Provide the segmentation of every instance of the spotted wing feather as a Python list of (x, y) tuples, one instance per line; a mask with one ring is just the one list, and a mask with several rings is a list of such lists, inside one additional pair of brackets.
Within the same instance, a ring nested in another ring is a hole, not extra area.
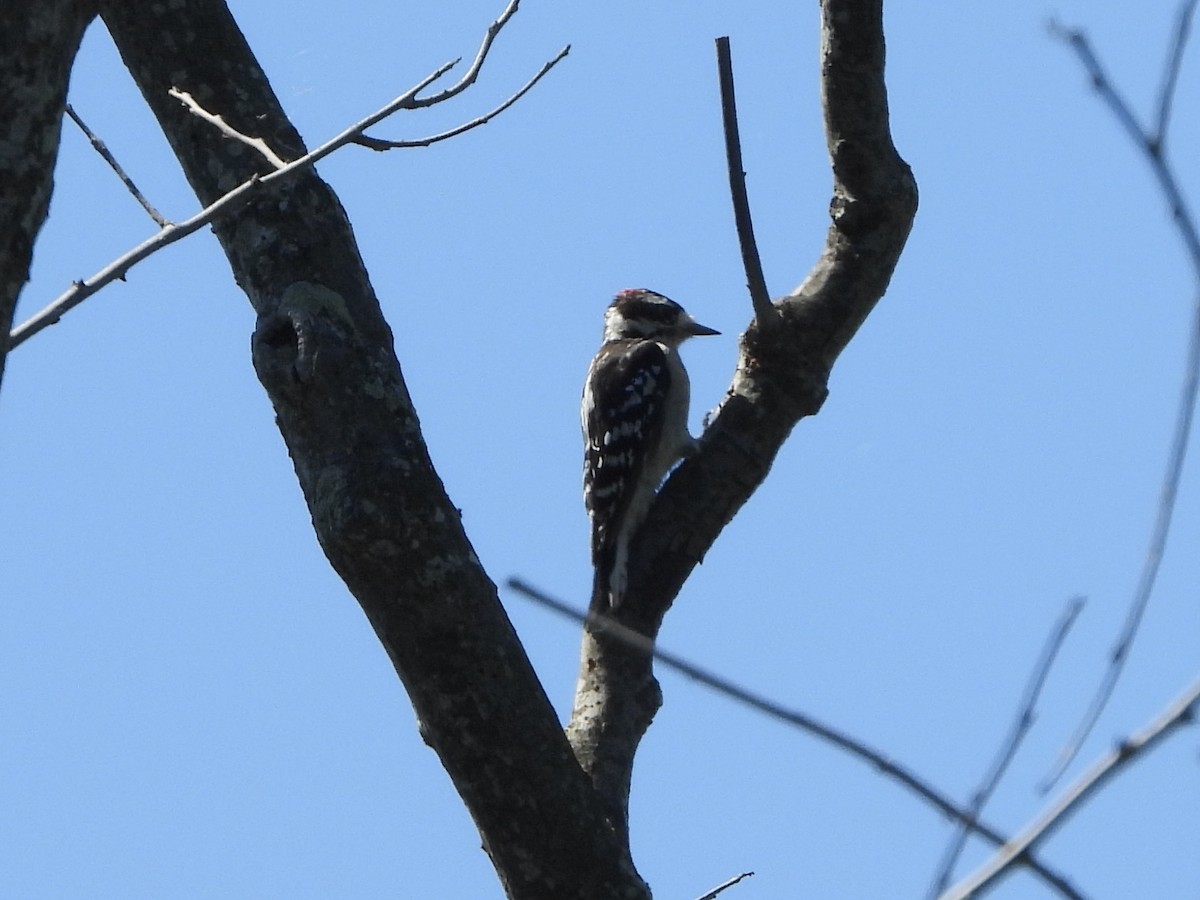
[(666, 398), (670, 387), (671, 375), (664, 349), (657, 342), (642, 340), (614, 341), (594, 360), (587, 381), (583, 406), (584, 432), (588, 437), (585, 452), (584, 481), (587, 508), (593, 524), (591, 550), (597, 573), (608, 573), (612, 565), (618, 537), (612, 523), (624, 523), (644, 475), (643, 466), (660, 440), (666, 417)]

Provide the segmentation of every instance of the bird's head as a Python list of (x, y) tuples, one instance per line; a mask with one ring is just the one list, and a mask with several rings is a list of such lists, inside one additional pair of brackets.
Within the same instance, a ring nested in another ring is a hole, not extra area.
[(676, 302), (656, 292), (645, 289), (628, 289), (617, 294), (605, 312), (604, 325), (604, 341), (612, 341), (626, 339), (648, 339), (676, 345), (692, 336), (717, 335), (718, 331), (698, 323)]

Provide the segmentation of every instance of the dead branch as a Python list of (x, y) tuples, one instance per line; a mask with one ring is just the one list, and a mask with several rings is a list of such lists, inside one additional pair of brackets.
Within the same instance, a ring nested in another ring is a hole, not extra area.
[(730, 190), (734, 211), (735, 225), (756, 323), (761, 328), (768, 328), (775, 321), (775, 311), (772, 305), (754, 235), (745, 178), (738, 125), (731, 56), (728, 37), (721, 37), (716, 40), (722, 116)]
[(530, 90), (560, 61), (570, 52), (570, 45), (566, 45), (555, 57), (550, 60), (520, 89), (487, 113), (453, 128), (424, 138), (404, 140), (384, 140), (365, 135), (355, 138), (354, 142), (373, 150), (380, 151), (399, 149), (425, 147), (457, 136), (487, 123), (516, 103)]
[(973, 873), (942, 895), (941, 900), (962, 900), (980, 896), (999, 885), (1000, 881), (1013, 871), (1021, 857), (1033, 851), (1055, 832), (1108, 782), (1137, 761), (1144, 758), (1169, 735), (1195, 720), (1200, 702), (1200, 680), (1197, 680), (1142, 731), (1125, 740), (1088, 770), (1036, 819)]
[(1035, 708), (1050, 670), (1068, 634), (1084, 605), (1084, 597), (1075, 597), (1070, 600), (1051, 633), (1034, 668), (1009, 735), (1001, 744), (997, 757), (973, 795), (967, 818), (960, 820), (959, 825), (945, 852), (930, 894), (936, 896), (946, 889), (953, 875), (954, 868), (970, 834), (970, 823), (977, 820), (1008, 768), (1035, 719)]
[(65, 113), (83, 133), (93, 148), (110, 167), (133, 197), (158, 226), (165, 227), (170, 223), (148, 200), (137, 187), (102, 140), (91, 130), (73, 108), (72, 104), (68, 103), (65, 106)]
[[(908, 790), (953, 821), (958, 822), (966, 832), (976, 834), (997, 847), (1005, 845), (1007, 837), (980, 819), (978, 810), (964, 809), (910, 769), (858, 739), (805, 713), (785, 706), (662, 648), (644, 636), (609, 617), (591, 611), (584, 613), (517, 578), (509, 577), (506, 585), (529, 599), (598, 633), (614, 639), (642, 653), (649, 654), (659, 663), (734, 701), (807, 733), (847, 753)], [(1020, 861), (1064, 897), (1080, 900), (1080, 896), (1063, 877), (1029, 853)]]
[[(260, 153), (276, 171), (250, 178), (183, 222), (167, 225), (158, 233), (115, 259), (89, 278), (76, 281), (56, 299), (13, 329), (9, 337), (9, 348), (14, 348), (39, 332), (61, 320), (63, 315), (114, 281), (123, 280), (132, 267), (167, 246), (230, 214), (261, 192), (273, 188), (313, 166), (322, 159), (351, 143), (381, 149), (375, 139), (365, 137), (366, 130), (397, 112), (432, 105), (432, 98), (418, 100), (419, 93), (444, 75), (457, 63), (455, 59), (444, 64), (386, 105), (350, 126), (320, 146), (290, 162), (285, 162), (260, 138), (252, 138), (233, 128), (220, 116), (203, 109), (186, 93), (173, 86), (168, 93), (229, 137), (250, 145)], [(462, 133), (484, 124), (511, 106), (567, 55), (569, 46), (544, 65), (540, 71), (515, 94), (491, 112), (424, 142), (396, 142), (397, 147), (424, 146)], [(467, 86), (463, 79), (452, 89), (437, 95), (437, 103), (453, 97)], [(487, 52), (482, 46), (473, 66), (481, 65)], [(512, 13), (500, 18), (506, 22)], [(515, 11), (516, 1), (509, 8)]]
[(701, 896), (696, 900), (714, 900), (721, 893), (739, 883), (743, 880), (754, 875), (754, 872), (744, 872), (727, 880)]
[(221, 133), (250, 147), (260, 154), (276, 171), (285, 168), (288, 164), (277, 155), (263, 139), (249, 136), (233, 128), (219, 115), (204, 109), (188, 92), (172, 87), (167, 93), (178, 100), (193, 114), (217, 128)]
[(1194, 11), (1199, 0), (1188, 0), (1183, 4), (1164, 71), (1157, 123), (1153, 128), (1142, 127), (1128, 102), (1117, 91), (1083, 31), (1052, 24), (1052, 33), (1064, 40), (1075, 51), (1093, 86), (1131, 140), (1143, 152), (1170, 209), (1195, 274), (1197, 288), (1179, 404), (1155, 521), (1139, 580), (1104, 675), (1079, 725), (1060, 753), (1042, 788), (1049, 790), (1075, 758), (1111, 698), (1126, 663), (1154, 589), (1171, 528), (1200, 387), (1200, 237), (1178, 181), (1164, 151), (1177, 76)]

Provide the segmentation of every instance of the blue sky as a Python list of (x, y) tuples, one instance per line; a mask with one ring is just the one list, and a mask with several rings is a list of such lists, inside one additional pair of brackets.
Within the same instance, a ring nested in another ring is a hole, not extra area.
[[(690, 580), (662, 630), (662, 645), (863, 738), (965, 802), (1007, 728), (1042, 642), (1070, 595), (1090, 598), (1046, 690), (1036, 727), (988, 812), (992, 823), (1014, 832), (1044, 803), (1035, 790), (1098, 680), (1145, 554), (1177, 398), (1195, 284), (1148, 171), (1089, 88), (1070, 51), (1046, 34), (1049, 17), (1085, 26), (1119, 83), (1142, 111), (1151, 109), (1176, 5), (1093, 2), (933, 3), (890, 5), (888, 77), (895, 139), (921, 185), (921, 211), (889, 292), (837, 364), (822, 414), (799, 424), (768, 479)], [(324, 561), (248, 351), (254, 316), (207, 231), (157, 255), (10, 356), (0, 403), (0, 543), (6, 550), (0, 638), (0, 897), (500, 897), (469, 816), (415, 728), (410, 705), (359, 609)], [(731, 35), (749, 187), (769, 286), (778, 295), (800, 282), (823, 245), (830, 189), (817, 94), (817, 12), (778, 4), (550, 4), (528, 1), (498, 42), (480, 83), (452, 106), (385, 123), (378, 136), (411, 139), (490, 109), (568, 42), (571, 56), (515, 108), (484, 128), (433, 148), (380, 155), (350, 147), (319, 166), (344, 202), (388, 318), (435, 462), (493, 579), (517, 575), (582, 605), (590, 578), (580, 488), (579, 389), (609, 295), (631, 285), (658, 289), (725, 334), (685, 348), (693, 383), (693, 429), (722, 396), (749, 311), (727, 197), (712, 38)], [(951, 828), (935, 813), (858, 761), (663, 672), (664, 704), (638, 755), (631, 812), (635, 859), (660, 898), (691, 898), (740, 871), (757, 872), (728, 897), (919, 897), (926, 891)], [(327, 4), (241, 3), (230, 4), (293, 120), (312, 147), (396, 96), (446, 59), (470, 55), (502, 3), (367, 4), (335, 17)], [(1090, 897), (1189, 896), (1200, 882), (1197, 734), (1185, 731), (1103, 793), (1041, 852)], [(1072, 773), (1149, 720), (1198, 673), (1200, 491), (1190, 462), (1158, 590), (1119, 692)], [(18, 320), (152, 233), (153, 227), (74, 129), (66, 128), (52, 209)], [(99, 26), (80, 53), (70, 99), (162, 212), (180, 220), (197, 208), (166, 145)], [(505, 591), (501, 595), (557, 708), (568, 712), (579, 646), (575, 628)], [(1183, 69), (1170, 149), (1192, 200), (1200, 199), (1198, 46)], [(1000, 896), (1048, 897), (1040, 883), (1019, 874)]]

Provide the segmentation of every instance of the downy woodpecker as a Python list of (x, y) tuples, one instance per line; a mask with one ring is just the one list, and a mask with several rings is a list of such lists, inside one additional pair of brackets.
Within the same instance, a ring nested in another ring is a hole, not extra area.
[(619, 292), (605, 312), (603, 342), (589, 368), (582, 398), (581, 417), (585, 443), (584, 496), (591, 523), (591, 551), (595, 574), (592, 606), (602, 602), (615, 610), (626, 592), (629, 545), (665, 476), (680, 459), (694, 451), (695, 442), (687, 428), (690, 394), (689, 379), (677, 353), (681, 343), (692, 336), (720, 334), (714, 329), (698, 324), (680, 305), (658, 293), (642, 288)]

